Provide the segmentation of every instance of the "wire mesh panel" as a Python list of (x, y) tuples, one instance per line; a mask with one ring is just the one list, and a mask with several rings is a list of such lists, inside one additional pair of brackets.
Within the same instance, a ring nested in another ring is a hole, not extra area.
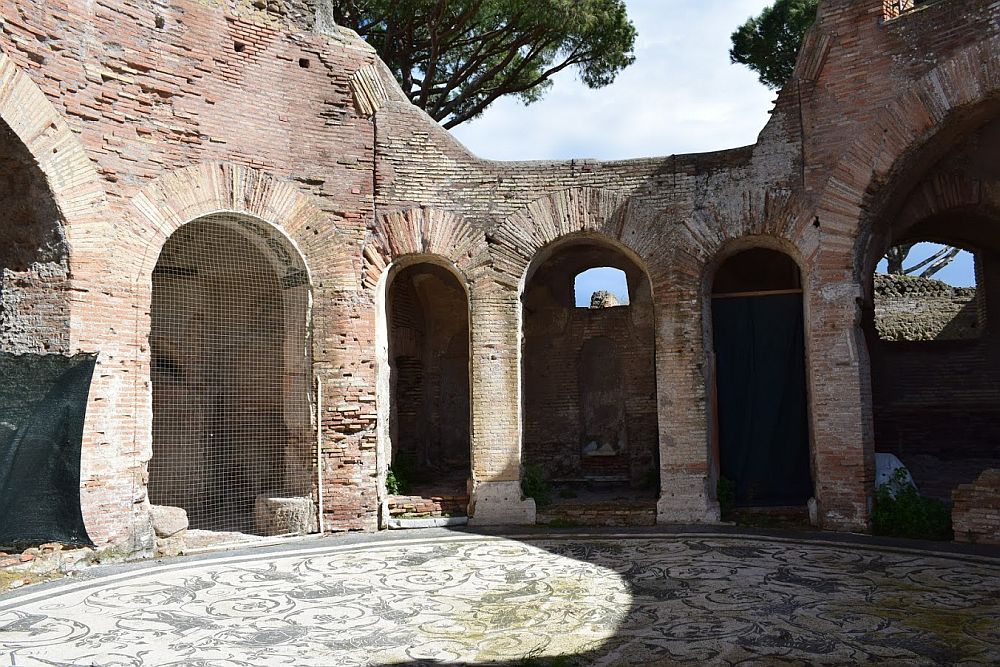
[(309, 514), (315, 469), (307, 344), (308, 280), (299, 254), (278, 231), (261, 221), (230, 215), (218, 215), (195, 220), (176, 231), (164, 246), (153, 273), (151, 315), (151, 374), (153, 386), (153, 455), (149, 468), (149, 491), (151, 503), (185, 508), (192, 528), (269, 534), (307, 530), (309, 517), (300, 517), (300, 525), (274, 526), (274, 498), (299, 498)]

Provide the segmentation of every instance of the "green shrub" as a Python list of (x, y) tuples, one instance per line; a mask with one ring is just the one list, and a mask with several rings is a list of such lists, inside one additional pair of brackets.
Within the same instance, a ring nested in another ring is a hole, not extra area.
[(390, 495), (404, 494), (408, 493), (412, 486), (419, 476), (416, 472), (416, 467), (412, 456), (399, 452), (393, 458), (392, 464), (388, 471), (386, 479), (386, 490)]
[(386, 480), (386, 490), (388, 494), (393, 495), (404, 494), (404, 485), (401, 483), (394, 470), (390, 468), (387, 473)]
[(907, 477), (905, 470), (899, 468), (888, 483), (881, 485), (876, 491), (872, 515), (873, 533), (877, 535), (934, 540), (953, 540), (950, 508), (948, 504), (938, 499), (921, 496)]
[(736, 494), (736, 483), (728, 478), (720, 476), (717, 485), (717, 499), (719, 503), (722, 517), (727, 517), (735, 510)]
[(524, 466), (521, 484), (522, 492), (525, 497), (534, 499), (537, 508), (544, 507), (551, 503), (552, 495), (552, 489), (545, 477), (544, 472), (540, 465), (534, 464)]

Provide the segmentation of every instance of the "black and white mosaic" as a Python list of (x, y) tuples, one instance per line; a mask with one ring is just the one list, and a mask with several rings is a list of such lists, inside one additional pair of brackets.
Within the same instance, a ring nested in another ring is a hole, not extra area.
[(31, 667), (60, 665), (225, 667), (271, 665), (508, 664), (545, 664), (550, 657), (569, 656), (558, 664), (628, 665), (773, 663), (792, 664), (899, 663), (914, 664), (1000, 664), (1000, 561), (836, 545), (729, 536), (570, 537), (517, 540), (476, 536), (447, 536), (434, 539), (407, 539), (346, 547), (325, 547), (161, 565), (0, 599), (0, 664)]

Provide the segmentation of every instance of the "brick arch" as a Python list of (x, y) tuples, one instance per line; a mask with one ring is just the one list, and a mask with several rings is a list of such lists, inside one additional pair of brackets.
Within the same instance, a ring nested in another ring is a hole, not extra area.
[(136, 282), (147, 284), (163, 244), (183, 224), (217, 213), (235, 213), (263, 221), (280, 231), (295, 248), (304, 264), (307, 256), (300, 245), (306, 238), (309, 231), (328, 227), (327, 217), (311, 199), (291, 184), (252, 168), (228, 163), (212, 162), (184, 168), (167, 173), (144, 187), (132, 200), (129, 212), (137, 238), (135, 242), (145, 246), (135, 254), (133, 275)]
[(70, 251), (69, 258), (72, 273), (78, 280), (84, 275), (75, 269), (78, 263), (84, 273), (89, 262), (81, 261), (83, 257), (103, 252), (110, 237), (110, 219), (106, 194), (94, 165), (74, 132), (37, 85), (4, 53), (0, 51), (0, 118), (19, 139), (44, 175), (50, 192), (60, 212)]
[(874, 230), (869, 238), (863, 259), (863, 276), (871, 277), (883, 251), (890, 245), (891, 241), (900, 234), (904, 235), (916, 225), (931, 218), (954, 211), (982, 212), (988, 214), (995, 213), (989, 203), (991, 184), (952, 173), (935, 173), (919, 182), (909, 195), (904, 205), (893, 218), (890, 224)]
[(648, 221), (651, 216), (624, 194), (609, 190), (583, 187), (564, 190), (540, 198), (510, 216), (487, 234), (497, 282), (517, 289), (538, 253), (555, 242), (567, 237), (590, 234), (603, 237), (638, 257), (646, 270), (658, 265), (656, 237), (648, 233)]
[(485, 236), (468, 221), (458, 214), (428, 207), (415, 207), (387, 212), (378, 216), (371, 234), (363, 249), (363, 284), (366, 289), (375, 290), (385, 269), (401, 258), (417, 255), (435, 256), (453, 264), (466, 277), (475, 267), (484, 265), (488, 260)]
[[(1000, 70), (988, 66), (1000, 49), (1000, 36), (966, 48), (907, 86), (891, 102), (887, 102), (848, 149), (833, 170), (821, 193), (817, 212), (825, 233), (853, 238), (857, 242), (855, 256), (860, 259), (873, 232), (859, 227), (858, 221), (870, 223), (883, 214), (878, 195), (893, 188), (907, 159), (915, 155), (933, 139), (943, 127), (985, 102), (1000, 102)], [(855, 261), (855, 273), (862, 269), (863, 261)]]
[[(800, 194), (784, 190), (746, 190), (742, 197), (742, 206), (737, 219), (728, 222), (717, 209), (697, 209), (687, 218), (674, 225), (677, 229), (670, 241), (668, 250), (672, 267), (671, 287), (672, 291), (702, 292), (705, 274), (727, 254), (752, 245), (773, 245), (793, 254), (802, 268), (805, 279), (808, 258), (814, 253), (818, 243), (818, 232), (811, 222), (813, 218), (805, 214), (806, 203)], [(670, 214), (663, 212), (653, 222), (653, 228), (667, 228), (673, 221)]]

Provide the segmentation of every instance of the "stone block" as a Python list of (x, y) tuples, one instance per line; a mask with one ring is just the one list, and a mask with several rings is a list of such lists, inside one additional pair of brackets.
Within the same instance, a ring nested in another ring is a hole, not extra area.
[(177, 507), (152, 505), (150, 509), (154, 533), (159, 538), (169, 538), (187, 529), (189, 524), (186, 512), (184, 509)]
[(316, 507), (312, 499), (307, 497), (270, 497), (261, 495), (256, 498), (254, 512), (256, 530), (259, 534), (271, 536), (290, 534), (305, 534), (318, 532), (318, 521)]
[(496, 482), (479, 482), (475, 486), (470, 507), (469, 526), (504, 525), (530, 525), (536, 522), (536, 507), (533, 499), (522, 499), (520, 481), (500, 481)]

